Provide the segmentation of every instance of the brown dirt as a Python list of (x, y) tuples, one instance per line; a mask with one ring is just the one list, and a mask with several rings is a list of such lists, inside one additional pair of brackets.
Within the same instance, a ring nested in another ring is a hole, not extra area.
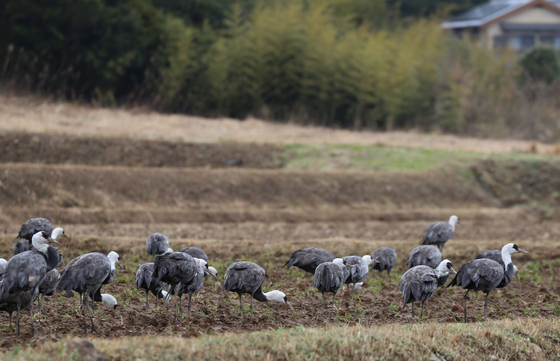
[[(317, 327), (354, 324), (373, 325), (392, 323), (443, 322), (460, 322), (462, 317), (462, 289), (439, 289), (426, 304), (426, 320), (419, 320), (410, 316), (410, 305), (402, 311), (402, 296), (398, 289), (398, 281), (405, 268), (406, 255), (417, 243), (409, 241), (384, 242), (367, 240), (338, 239), (292, 242), (264, 242), (208, 240), (200, 241), (193, 240), (173, 241), (171, 246), (177, 249), (187, 245), (201, 246), (209, 253), (210, 261), (222, 276), (229, 263), (243, 259), (255, 261), (265, 267), (268, 275), (263, 286), (264, 290), (279, 289), (287, 294), (296, 311), (293, 315), (285, 305), (255, 303), (253, 318), (246, 312), (238, 313), (238, 296), (220, 291), (219, 284), (208, 280), (204, 288), (194, 299), (191, 320), (186, 319), (179, 326), (171, 323), (172, 309), (153, 307), (154, 297), (150, 296), (150, 306), (145, 306), (143, 294), (135, 292), (133, 277), (137, 267), (148, 260), (143, 239), (99, 238), (75, 238), (70, 249), (63, 243), (63, 248), (67, 259), (87, 251), (107, 252), (112, 249), (118, 252), (127, 269), (119, 272), (114, 282), (104, 288), (104, 292), (112, 294), (119, 300), (119, 307), (113, 312), (102, 305), (98, 307), (96, 322), (99, 332), (95, 337), (110, 338), (135, 335), (177, 335), (183, 337), (194, 337), (205, 334), (252, 331), (294, 327), (298, 325)], [(285, 270), (282, 266), (293, 250), (306, 246), (319, 246), (333, 250), (337, 255), (371, 253), (375, 248), (388, 244), (395, 248), (399, 255), (398, 264), (389, 281), (376, 273), (370, 274), (365, 284), (365, 288), (352, 298), (344, 291), (337, 295), (337, 311), (329, 307), (322, 309), (320, 294), (312, 288), (312, 277), (297, 269)], [(514, 261), (522, 271), (521, 281), (514, 280), (508, 287), (491, 293), (489, 319), (525, 317), (555, 317), (560, 287), (555, 286), (560, 280), (553, 267), (560, 257), (560, 247), (554, 242), (537, 241), (519, 246), (532, 251), (532, 256), (515, 256)], [(76, 296), (67, 300), (58, 294), (46, 300), (43, 318), (36, 322), (36, 339), (31, 339), (28, 312), (24, 312), (22, 323), (23, 336), (19, 338), (7, 331), (8, 317), (0, 314), (1, 333), (0, 350), (8, 350), (14, 346), (59, 340), (71, 335), (85, 336)], [(481, 251), (502, 246), (502, 242), (452, 240), (445, 250), (445, 255), (458, 267)], [(483, 294), (471, 295), (468, 305), (469, 322), (473, 322), (483, 315)], [(5, 237), (2, 242), (4, 250), (11, 244)], [(248, 306), (248, 298), (244, 296), (244, 305)]]
[(235, 166), (241, 167), (263, 169), (281, 168), (287, 154), (282, 148), (273, 145), (224, 142), (218, 143), (191, 143), (125, 138), (78, 137), (65, 135), (47, 134), (15, 133), (9, 132), (0, 135), (0, 163), (78, 164), (85, 165), (154, 167), (199, 167), (220, 168), (227, 167), (227, 161), (242, 160), (240, 164), (236, 162)]

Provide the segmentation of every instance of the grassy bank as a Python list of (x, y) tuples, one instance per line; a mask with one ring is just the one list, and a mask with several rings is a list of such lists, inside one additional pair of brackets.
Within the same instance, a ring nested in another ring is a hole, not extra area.
[[(160, 337), (135, 337), (112, 340), (91, 339), (96, 348), (112, 360), (244, 359), (265, 360), (277, 359), (322, 360), (361, 359), (462, 360), (489, 359), (519, 360), (523, 359), (542, 360), (557, 359), (560, 352), (560, 321), (548, 319), (514, 319), (463, 325), (454, 323), (434, 324), (387, 325), (369, 328), (358, 325), (347, 327), (315, 328), (296, 327), (292, 329), (242, 334), (231, 333), (218, 336), (207, 336), (196, 338)], [(5, 361), (28, 360), (57, 360), (77, 358), (77, 351), (70, 352), (66, 345), (69, 339), (54, 343), (44, 343), (38, 346), (21, 349), (17, 348), (2, 356)]]

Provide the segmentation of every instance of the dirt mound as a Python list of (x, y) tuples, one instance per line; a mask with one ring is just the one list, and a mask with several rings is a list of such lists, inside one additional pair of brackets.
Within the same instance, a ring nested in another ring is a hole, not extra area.
[(0, 135), (0, 163), (78, 164), (89, 165), (124, 166), (155, 167), (207, 167), (216, 168), (227, 167), (229, 162), (231, 166), (240, 166), (250, 168), (268, 169), (281, 167), (284, 159), (288, 154), (279, 146), (260, 144), (223, 142), (219, 143), (191, 143), (156, 140), (143, 140), (128, 138), (79, 137), (64, 135), (17, 133), (5, 133)]

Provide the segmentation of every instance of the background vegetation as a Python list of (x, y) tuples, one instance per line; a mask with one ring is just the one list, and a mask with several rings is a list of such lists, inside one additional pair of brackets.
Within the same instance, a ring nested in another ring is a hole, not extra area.
[(0, 0), (0, 21), (5, 24), (0, 41), (0, 57), (3, 61), (0, 77), (4, 87), (104, 105), (121, 104), (144, 104), (161, 111), (244, 118), (250, 115), (267, 119), (349, 128), (438, 130), (479, 136), (512, 137), (556, 141), (560, 136), (558, 123), (559, 75), (558, 55), (553, 49), (539, 49), (530, 54), (496, 53), (478, 47), (468, 40), (458, 40), (440, 30), (439, 21), (450, 13), (463, 11), (484, 1), (434, 0), (415, 1), (371, 0), (76, 0)]

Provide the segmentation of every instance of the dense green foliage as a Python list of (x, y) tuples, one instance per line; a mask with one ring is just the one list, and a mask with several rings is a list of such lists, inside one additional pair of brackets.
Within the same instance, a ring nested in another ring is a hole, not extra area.
[[(445, 131), (478, 134), (525, 135), (531, 117), (531, 136), (542, 136), (535, 126), (535, 118), (545, 127), (555, 116), (556, 103), (546, 91), (535, 92), (527, 82), (519, 82), (521, 71), (513, 54), (495, 54), (465, 41), (452, 38), (439, 29), (439, 20), (419, 16), (467, 9), (482, 1), (434, 0), (412, 1), (366, 0), (0, 0), (0, 22), (5, 25), (0, 40), (0, 59), (4, 59), (1, 80), (10, 87), (102, 104), (145, 104), (162, 111), (245, 118), (250, 115), (269, 119), (354, 128), (392, 129), (400, 128), (440, 129)], [(559, 71), (546, 52), (527, 56), (521, 64), (531, 76), (529, 83)], [(549, 132), (547, 140), (557, 137)], [(543, 101), (547, 110), (541, 114)], [(543, 70), (542, 61), (550, 65)]]

